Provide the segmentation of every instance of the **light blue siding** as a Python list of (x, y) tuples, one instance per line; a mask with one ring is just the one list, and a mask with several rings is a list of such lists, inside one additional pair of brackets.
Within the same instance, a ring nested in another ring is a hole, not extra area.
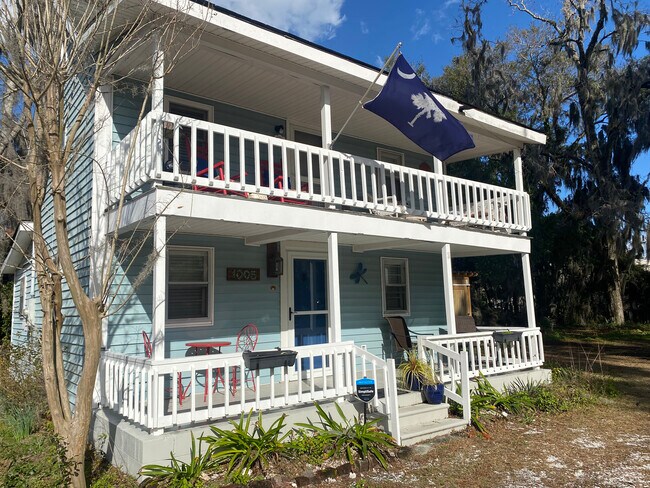
[[(233, 346), (224, 350), (233, 351), (238, 331), (248, 323), (256, 323), (260, 332), (259, 349), (270, 349), (280, 345), (280, 279), (266, 277), (266, 250), (264, 246), (257, 247), (245, 246), (242, 239), (177, 234), (171, 238), (170, 245), (210, 247), (214, 250), (214, 324), (210, 326), (184, 327), (166, 327), (166, 357), (180, 357), (188, 350), (184, 343), (190, 340), (217, 338), (232, 342)], [(410, 285), (411, 315), (406, 318), (409, 326), (416, 332), (435, 334), (445, 325), (445, 317), (440, 255), (427, 253), (371, 252), (361, 254), (353, 253), (350, 247), (340, 247), (340, 280), (343, 340), (351, 340), (360, 345), (366, 345), (369, 351), (382, 357), (393, 357), (393, 345), (388, 326), (382, 315), (380, 257), (408, 257)], [(127, 271), (125, 264), (120, 271), (117, 282), (122, 284), (116, 304), (122, 309), (110, 318), (108, 347), (114, 351), (143, 356), (141, 330), (151, 333), (152, 281), (150, 271), (142, 281), (138, 279), (146, 265), (151, 249), (149, 240)], [(260, 268), (260, 281), (250, 282), (226, 281), (226, 267)], [(360, 261), (368, 270), (364, 276), (368, 283), (355, 284), (349, 277)]]
[[(280, 321), (279, 278), (266, 278), (266, 248), (245, 246), (241, 239), (183, 235), (178, 234), (171, 239), (169, 245), (210, 247), (214, 249), (214, 281), (215, 285), (214, 308), (214, 325), (208, 326), (166, 328), (166, 357), (176, 357), (184, 355), (187, 350), (184, 342), (218, 337), (233, 343), (232, 352), (238, 331), (248, 323), (254, 323), (260, 330), (258, 349), (272, 348), (280, 345)], [(109, 348), (115, 351), (143, 355), (141, 331), (151, 332), (152, 281), (150, 272), (140, 286), (134, 289), (137, 277), (144, 268), (152, 245), (148, 243), (128, 271), (122, 268), (120, 274), (125, 276), (120, 294), (120, 303), (126, 303), (122, 310), (111, 318), (109, 330)], [(258, 268), (262, 271), (260, 281), (250, 282), (226, 281), (226, 267), (239, 267)]]
[[(441, 256), (437, 254), (387, 251), (383, 252), (353, 253), (349, 247), (342, 247), (339, 252), (342, 325), (342, 340), (352, 340), (359, 345), (365, 345), (371, 353), (385, 358), (393, 356), (393, 343), (388, 325), (382, 314), (382, 299), (380, 257), (408, 257), (411, 316), (405, 317), (409, 327), (416, 332), (423, 333), (437, 334), (440, 327), (446, 325), (441, 267)], [(358, 263), (362, 263), (367, 270), (364, 277), (368, 283), (362, 281), (358, 284), (348, 277), (356, 270)]]
[[(66, 186), (67, 224), (67, 233), (76, 270), (87, 292), (89, 284), (89, 249), (92, 190), (93, 122), (94, 115), (92, 109), (84, 119), (75, 137), (75, 150), (69, 162)], [(84, 347), (81, 323), (67, 286), (64, 281), (62, 311), (64, 318), (61, 339), (63, 354), (63, 361), (70, 399), (73, 404), (79, 376), (83, 366), (83, 355)], [(83, 83), (80, 79), (74, 79), (69, 81), (65, 88), (65, 102), (64, 106), (67, 135), (71, 124), (77, 116), (86, 93)], [(43, 210), (43, 235), (54, 257), (58, 253), (53, 221), (52, 197), (47, 195)], [(39, 299), (34, 312), (36, 325), (39, 329), (43, 320)], [(38, 297), (38, 291), (36, 286), (33, 293)]]
[(30, 310), (30, 301), (33, 301), (33, 295), (31, 292), (32, 272), (31, 271), (32, 267), (30, 261), (24, 259), (20, 266), (16, 271), (14, 277), (12, 315), (11, 330), (11, 342), (15, 345), (20, 345), (25, 343), (28, 339), (30, 320), (29, 313), (26, 317), (20, 309), (21, 294), (24, 296), (24, 309)]
[[(115, 88), (113, 94), (113, 141), (117, 142), (121, 140), (134, 128), (142, 109), (142, 105), (145, 99), (144, 86), (142, 83), (132, 82), (125, 82)], [(145, 115), (150, 109), (150, 102), (148, 98), (144, 113)]]

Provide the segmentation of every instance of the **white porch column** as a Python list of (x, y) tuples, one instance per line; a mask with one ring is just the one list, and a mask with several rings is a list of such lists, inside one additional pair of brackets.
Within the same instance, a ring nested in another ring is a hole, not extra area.
[(163, 99), (164, 95), (164, 75), (165, 71), (164, 62), (164, 53), (161, 47), (161, 42), (158, 37), (154, 43), (153, 60), (153, 75), (151, 101), (151, 107), (153, 112), (162, 113), (164, 109)]
[(437, 158), (433, 155), (433, 169), (434, 173), (440, 174), (444, 174), (444, 167), (442, 161)]
[(445, 311), (448, 328), (448, 334), (456, 334), (456, 328), (454, 306), (453, 283), (452, 270), (451, 253), (449, 243), (442, 246), (442, 260), (443, 282), (444, 293)]
[(152, 333), (151, 338), (153, 349), (153, 360), (159, 360), (164, 359), (165, 355), (166, 288), (166, 216), (157, 216), (154, 226), (153, 235), (153, 250), (157, 255), (153, 271)]
[(330, 327), (330, 342), (341, 342), (342, 335), (341, 330), (341, 316), (340, 293), (338, 242), (338, 233), (329, 233), (328, 236), (328, 301), (328, 311)]
[[(528, 327), (536, 327), (536, 322), (534, 308), (534, 297), (532, 281), (532, 276), (530, 262), (530, 255), (527, 253), (522, 253), (522, 268), (524, 284), (524, 290), (525, 294), (527, 319)], [(521, 153), (521, 149), (513, 149), (513, 161), (515, 180), (515, 189), (524, 192), (523, 177), (523, 173)], [(526, 233), (522, 233), (522, 235), (526, 235)]]
[(521, 150), (517, 148), (518, 149), (513, 149), (513, 161), (515, 181), (515, 189), (519, 191), (524, 191), (523, 178), (522, 162), (521, 155)]
[(329, 86), (322, 85), (321, 88), (321, 127), (322, 147), (329, 150), (332, 140), (331, 110), (330, 94), (330, 90)]
[[(102, 292), (101, 288), (103, 283), (104, 271), (110, 268), (106, 262), (106, 238), (108, 222), (105, 212), (108, 202), (108, 189), (106, 185), (106, 175), (113, 171), (111, 157), (112, 146), (113, 106), (113, 88), (111, 84), (100, 86), (95, 95), (94, 122), (95, 137), (94, 142), (93, 183), (91, 210), (91, 238), (90, 261), (91, 269), (90, 292), (93, 297)], [(102, 323), (102, 346), (106, 348), (108, 341), (108, 332), (107, 328), (108, 320), (104, 319)]]
[[(95, 95), (94, 120), (94, 135), (93, 156), (91, 210), (90, 256), (90, 295), (95, 297), (102, 293), (102, 287), (104, 279), (104, 270), (111, 268), (106, 261), (106, 252), (107, 216), (104, 211), (107, 205), (108, 197), (106, 183), (106, 174), (112, 171), (111, 152), (112, 148), (113, 90), (111, 84), (100, 86)], [(105, 377), (104, 362), (101, 360), (93, 394), (93, 403), (105, 405)], [(105, 349), (108, 345), (108, 329), (109, 319), (104, 317), (102, 321), (101, 346)], [(34, 290), (35, 274), (32, 274), (32, 294)], [(35, 255), (32, 249), (32, 257)]]
[(530, 261), (530, 257), (528, 253), (524, 253), (522, 256), (522, 267), (523, 273), (526, 304), (526, 308), (528, 327), (536, 327), (536, 324), (534, 308), (534, 299), (531, 270)]
[[(330, 101), (330, 90), (329, 86), (323, 85), (321, 87), (321, 131), (322, 147), (325, 149), (329, 149), (332, 142), (331, 106)], [(328, 173), (320, 176), (324, 191), (326, 195), (331, 195), (331, 180), (330, 175), (333, 175), (333, 169), (328, 158), (324, 162), (324, 170)], [(329, 206), (329, 208), (333, 208), (333, 206)]]

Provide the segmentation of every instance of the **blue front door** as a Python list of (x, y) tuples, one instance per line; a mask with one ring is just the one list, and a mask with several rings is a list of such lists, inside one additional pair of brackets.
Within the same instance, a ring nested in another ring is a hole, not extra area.
[[(324, 343), (328, 342), (327, 332), (328, 326), (327, 293), (327, 274), (326, 259), (315, 259), (293, 258), (293, 305), (291, 313), (293, 321), (295, 336), (295, 345), (300, 346)], [(314, 368), (322, 368), (322, 361), (319, 357), (314, 359)], [(301, 366), (303, 370), (309, 369), (309, 361), (304, 359)]]

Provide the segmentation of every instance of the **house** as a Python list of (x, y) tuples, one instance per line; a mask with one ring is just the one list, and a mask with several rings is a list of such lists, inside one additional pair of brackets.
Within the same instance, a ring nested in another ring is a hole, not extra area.
[[(165, 462), (170, 450), (185, 455), (190, 431), (206, 430), (207, 423), (224, 422), (254, 408), (270, 416), (285, 413), (304, 418), (315, 401), (337, 401), (354, 413), (355, 380), (364, 376), (376, 380), (377, 394), (371, 403), (376, 415), (384, 417), (386, 429), (402, 444), (466, 425), (470, 418), (448, 420), (445, 409), (420, 405), (419, 395), (398, 394), (395, 363), (400, 359), (385, 316), (402, 316), (418, 337), (417, 346), (437, 367), (446, 382), (446, 399), (469, 406), (469, 381), (480, 373), (504, 377), (517, 373), (542, 376), (543, 346), (535, 320), (529, 258), (531, 221), (529, 196), (523, 190), (521, 147), (545, 143), (542, 134), (437, 94), (437, 99), (470, 133), (476, 146), (440, 161), (425, 153), (384, 120), (361, 109), (332, 148), (331, 141), (379, 72), (376, 68), (223, 9), (198, 2), (186, 14), (188, 23), (206, 19), (199, 44), (168, 71), (162, 53), (152, 40), (151, 51), (133, 53), (122, 69), (153, 62), (158, 73), (145, 116), (137, 120), (143, 97), (123, 84), (108, 85), (97, 95), (87, 161), (75, 168), (70, 236), (85, 285), (90, 288), (103, 266), (102, 242), (115, 231), (122, 238), (121, 258), (115, 266), (114, 297), (103, 331), (103, 356), (98, 378), (94, 441), (132, 474), (144, 463)], [(488, 328), (456, 333), (452, 257), (516, 254), (522, 259), (528, 322), (515, 329), (516, 340), (502, 341)], [(21, 224), (2, 273), (16, 273), (12, 341), (24, 341), (31, 324), (38, 328), (39, 313), (30, 261), (31, 226)], [(445, 175), (445, 168), (455, 162), (497, 153), (512, 154), (515, 189)], [(72, 403), (84, 345), (73, 304), (65, 302), (64, 350)], [(237, 344), (238, 334), (249, 323), (257, 328), (255, 352), (283, 349), (297, 352), (291, 367), (281, 352), (245, 358)], [(222, 344), (211, 348), (187, 344), (208, 340)], [(382, 73), (370, 94), (376, 94), (387, 79)], [(123, 203), (120, 198), (123, 183), (127, 193)], [(262, 361), (260, 369), (251, 368), (251, 362)]]

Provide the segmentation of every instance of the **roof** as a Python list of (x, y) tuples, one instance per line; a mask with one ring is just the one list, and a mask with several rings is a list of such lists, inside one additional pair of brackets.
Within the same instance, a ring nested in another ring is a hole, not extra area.
[(24, 259), (28, 257), (31, 253), (31, 247), (33, 231), (33, 223), (28, 221), (23, 221), (17, 227), (12, 238), (12, 245), (0, 269), (0, 275), (9, 274), (14, 274), (20, 266)]
[[(366, 100), (373, 98), (385, 84), (388, 76), (376, 67), (202, 0), (155, 0), (160, 8), (172, 12), (182, 10), (187, 25), (201, 31), (201, 42), (186, 47), (175, 59), (174, 67), (165, 76), (165, 89), (234, 106), (286, 121), (288, 129), (321, 134), (320, 101), (323, 86), (329, 87), (332, 132), (337, 133), (368, 88), (380, 74)], [(451, 156), (446, 163), (512, 151), (526, 144), (545, 144), (546, 136), (542, 133), (490, 114), (441, 94), (434, 94), (439, 102), (470, 132), (476, 146)], [(344, 135), (388, 148), (422, 155), (424, 161), (431, 157), (390, 124), (369, 111), (358, 110), (347, 126)], [(118, 73), (125, 74), (151, 62), (151, 46), (143, 46), (125, 59)], [(128, 17), (140, 8), (137, 0), (122, 0), (121, 16)]]
[[(208, 0), (189, 0), (192, 2), (222, 13), (246, 23), (276, 34), (295, 42), (350, 62), (374, 72), (375, 76), (382, 70), (375, 66), (350, 56), (341, 53), (264, 23), (217, 5)], [(515, 125), (524, 130), (532, 140), (526, 142), (534, 144), (545, 144), (546, 140), (545, 135), (522, 123), (492, 114), (486, 111), (460, 100), (456, 100), (443, 93), (435, 91), (429, 87), (438, 99), (442, 98), (441, 103), (450, 111), (449, 102), (454, 102), (455, 106), (453, 106), (455, 115), (466, 115), (472, 119), (472, 114), (468, 115), (464, 112), (473, 111), (480, 119), (487, 120), (491, 118), (500, 120), (506, 123)], [(380, 85), (383, 85), (388, 73), (383, 71), (383, 79)], [(487, 117), (481, 117), (482, 114)]]

